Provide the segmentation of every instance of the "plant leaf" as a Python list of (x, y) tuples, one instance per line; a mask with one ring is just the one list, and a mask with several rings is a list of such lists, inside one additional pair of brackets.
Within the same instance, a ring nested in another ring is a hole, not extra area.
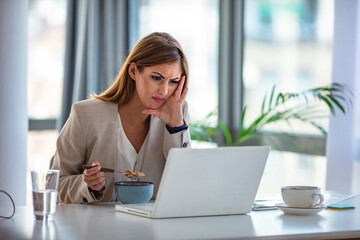
[(266, 97), (267, 99), (267, 94), (265, 94), (264, 98), (263, 98), (261, 110), (261, 114), (264, 114), (265, 107)]
[(272, 107), (272, 103), (275, 90), (275, 85), (274, 85), (271, 92), (269, 103), (268, 107), (268, 111), (270, 111)]
[(326, 97), (321, 94), (315, 94), (315, 96), (319, 98), (321, 100), (327, 104), (331, 112), (335, 115), (334, 107), (333, 107), (331, 103)]
[(228, 127), (220, 120), (219, 119), (218, 124), (223, 133), (225, 137), (226, 143), (227, 146), (231, 146), (233, 142), (231, 133)]
[(244, 123), (246, 114), (247, 106), (245, 106), (242, 112), (241, 124), (240, 129), (240, 134), (244, 129), (244, 125), (245, 127)]
[(330, 100), (332, 100), (332, 103), (333, 101), (344, 114), (346, 113), (344, 108), (343, 107), (332, 95), (329, 94), (327, 95)]

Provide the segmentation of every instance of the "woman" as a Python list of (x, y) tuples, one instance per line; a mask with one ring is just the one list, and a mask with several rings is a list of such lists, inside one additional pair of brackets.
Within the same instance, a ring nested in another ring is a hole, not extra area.
[[(74, 104), (69, 117), (57, 140), (57, 149), (54, 160), (53, 168), (60, 170), (59, 192), (58, 197), (59, 202), (72, 203), (88, 203), (96, 201), (115, 201), (114, 186), (114, 181), (128, 180), (124, 175), (116, 173), (105, 173), (100, 171), (101, 167), (111, 168), (123, 172), (127, 170), (144, 172), (145, 176), (141, 180), (154, 182), (154, 198), (157, 192), (168, 151), (174, 147), (190, 147), (190, 135), (187, 127), (188, 117), (187, 106), (185, 99), (188, 90), (187, 85), (188, 67), (186, 58), (179, 43), (167, 33), (152, 33), (139, 41), (126, 60), (113, 85), (100, 95), (95, 95), (93, 99), (82, 101)], [(83, 171), (83, 164), (91, 164), (95, 167)]]

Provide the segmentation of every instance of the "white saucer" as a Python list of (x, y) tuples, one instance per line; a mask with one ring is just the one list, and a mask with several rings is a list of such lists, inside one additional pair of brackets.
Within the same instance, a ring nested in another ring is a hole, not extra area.
[(303, 208), (289, 207), (284, 204), (285, 203), (279, 203), (281, 204), (276, 204), (276, 207), (282, 211), (286, 214), (293, 215), (315, 215), (320, 212), (326, 208), (326, 206), (322, 205), (318, 207), (310, 208)]

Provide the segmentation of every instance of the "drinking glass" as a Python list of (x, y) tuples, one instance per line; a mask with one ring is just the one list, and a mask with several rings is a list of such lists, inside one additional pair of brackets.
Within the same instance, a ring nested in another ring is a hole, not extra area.
[(57, 198), (58, 187), (59, 179), (59, 170), (54, 170), (35, 170), (31, 171), (32, 186), (33, 200), (33, 204), (35, 219), (43, 221), (53, 221), (55, 217)]

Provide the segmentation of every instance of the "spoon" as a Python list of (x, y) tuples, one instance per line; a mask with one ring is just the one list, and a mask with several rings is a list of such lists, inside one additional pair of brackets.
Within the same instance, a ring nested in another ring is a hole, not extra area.
[[(100, 171), (104, 172), (108, 172), (115, 173), (113, 172), (122, 173), (124, 172), (117, 171), (113, 169), (107, 168), (102, 167), (100, 170)], [(83, 169), (90, 169), (97, 166), (98, 165), (83, 165)]]
[[(114, 172), (123, 174), (130, 179), (134, 180), (138, 180), (140, 176), (145, 176), (145, 174), (141, 172), (133, 172), (129, 170), (126, 170), (125, 173), (113, 169), (101, 167), (100, 171), (105, 172), (109, 172), (114, 173)], [(97, 165), (83, 165), (83, 169), (90, 169), (96, 166)]]

